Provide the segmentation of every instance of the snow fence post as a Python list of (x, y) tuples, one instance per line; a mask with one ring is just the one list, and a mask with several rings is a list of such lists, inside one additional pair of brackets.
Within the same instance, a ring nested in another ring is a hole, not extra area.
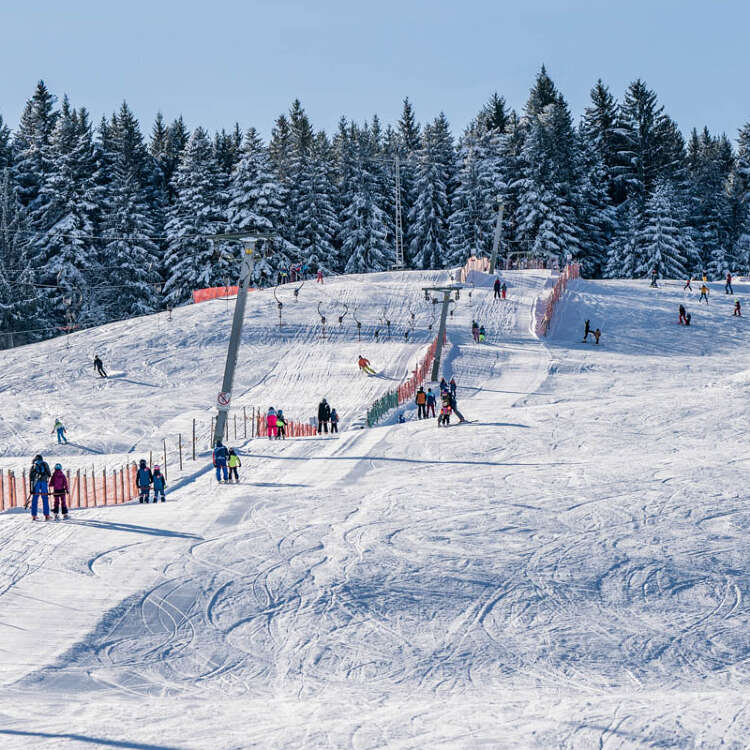
[(81, 508), (81, 493), (80, 472), (79, 468), (76, 472), (77, 506), (75, 507)]
[(92, 485), (94, 501), (95, 508), (98, 504), (97, 494), (96, 487), (96, 478), (95, 467), (92, 466)]
[(124, 481), (123, 470), (121, 466), (120, 473), (121, 497), (123, 498), (123, 502), (125, 502), (125, 492)]
[(107, 486), (106, 469), (103, 469), (102, 472), (103, 489), (104, 499), (104, 505), (106, 506), (108, 503), (107, 490)]
[(3, 511), (5, 510), (5, 502), (4, 479), (4, 471), (0, 470), (0, 510)]
[(117, 470), (112, 470), (113, 485), (114, 493), (114, 504), (118, 504), (117, 480), (116, 471)]
[(244, 435), (244, 439), (247, 439), (247, 417), (246, 408), (247, 407), (243, 406), (243, 415)]
[(192, 460), (195, 461), (196, 459), (195, 447), (196, 441), (196, 421), (193, 417), (192, 426)]
[(164, 461), (163, 472), (165, 480), (167, 480), (167, 456), (166, 439), (163, 439), (163, 449)]
[(85, 507), (89, 507), (88, 487), (87, 480), (87, 473), (85, 468), (84, 470), (83, 479), (84, 493), (84, 497)]
[(29, 495), (29, 491), (27, 485), (26, 475), (26, 471), (25, 467), (22, 471), (22, 476), (24, 495), (24, 501)]
[(184, 470), (183, 469), (182, 448), (181, 436), (181, 433), (179, 433), (178, 436), (178, 443), (179, 461), (180, 471)]

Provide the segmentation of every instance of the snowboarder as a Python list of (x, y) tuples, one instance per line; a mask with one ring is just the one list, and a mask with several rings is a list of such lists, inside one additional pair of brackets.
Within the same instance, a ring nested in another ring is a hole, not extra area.
[(331, 410), (330, 419), (331, 433), (338, 433), (338, 427), (339, 417), (335, 408)]
[(153, 471), (152, 477), (154, 494), (153, 500), (154, 504), (158, 502), (160, 495), (162, 502), (165, 502), (165, 493), (166, 481), (164, 475), (161, 473), (159, 465), (155, 465)]
[(683, 291), (687, 289), (688, 290), (692, 292), (692, 288), (691, 284), (692, 280), (692, 276), (689, 276), (683, 288)]
[(708, 304), (708, 298), (709, 290), (706, 284), (704, 283), (701, 287), (699, 299), (699, 303), (701, 302), (700, 301), (705, 299), (707, 306)]
[(54, 502), (53, 509), (55, 520), (59, 520), (59, 515), (61, 509), (63, 521), (68, 518), (68, 507), (66, 501), (66, 494), (69, 494), (68, 482), (62, 468), (62, 464), (57, 463), (54, 468), (54, 471), (49, 481), (49, 487), (53, 494)]
[(451, 408), (449, 402), (443, 402), (443, 404), (441, 407), (440, 414), (438, 417), (438, 428), (442, 425), (449, 426), (450, 422), (450, 418)]
[(479, 342), (482, 343), (486, 340), (485, 339), (486, 334), (484, 326), (480, 326), (479, 331)]
[(223, 445), (221, 440), (217, 440), (213, 453), (213, 464), (216, 469), (216, 478), (217, 482), (222, 482), (222, 474), (224, 483), (228, 482), (228, 471), (227, 467), (228, 457), (228, 449)]
[(60, 419), (58, 417), (55, 421), (53, 429), (50, 434), (57, 432), (57, 440), (58, 444), (67, 443), (67, 439), (65, 436), (66, 429)]
[(599, 341), (601, 334), (601, 330), (598, 328), (594, 330), (593, 334), (595, 338), (595, 344), (599, 345)]
[(501, 287), (501, 289), (502, 300), (506, 300), (507, 286), (505, 282), (504, 281)]
[(234, 476), (235, 483), (239, 483), (238, 468), (241, 468), (241, 461), (234, 448), (230, 448), (228, 461), (229, 471), (229, 481), (231, 481)]
[(686, 310), (684, 306), (685, 305), (680, 304), (679, 307), (679, 324), (685, 325), (685, 320)]
[(99, 356), (95, 354), (93, 363), (95, 368), (100, 376), (101, 377), (107, 378), (108, 376), (105, 370), (104, 371), (103, 363)]
[(43, 510), (45, 521), (50, 521), (48, 489), (48, 482), (51, 476), (49, 466), (40, 454), (36, 454), (29, 473), (29, 481), (32, 493), (31, 508), (31, 516), (33, 521), (37, 520), (38, 501), (41, 496), (42, 500)]
[(436, 401), (435, 396), (430, 387), (428, 389), (426, 396), (426, 409), (425, 418), (429, 417), (431, 411), (432, 417), (435, 417), (435, 413)]
[(657, 277), (658, 279), (658, 268), (654, 268), (652, 271), (651, 276), (651, 282), (650, 286), (656, 288), (658, 288)]
[[(278, 409), (276, 415), (276, 427), (277, 431), (276, 438), (285, 440), (286, 434), (286, 420), (281, 409)], [(231, 449), (230, 452), (231, 455)]]
[(739, 299), (737, 299), (736, 298), (734, 307), (733, 316), (741, 317), (741, 304)]
[(267, 410), (266, 421), (268, 439), (270, 440), (278, 437), (277, 430), (277, 417), (275, 409), (271, 407)]
[(477, 344), (479, 341), (479, 326), (477, 322), (476, 321), (472, 321), (472, 335), (473, 339)]
[(361, 372), (374, 375), (375, 373), (370, 364), (369, 360), (365, 358), (360, 354), (358, 360), (358, 364)]
[(501, 283), (499, 277), (496, 277), (493, 285), (494, 293), (493, 300), (501, 297), (500, 290), (501, 292)]
[(323, 398), (318, 407), (318, 426), (317, 431), (320, 435), (322, 431), (328, 434), (328, 425), (331, 415), (331, 408), (325, 398)]
[(733, 294), (732, 281), (732, 277), (731, 272), (727, 272), (726, 276), (725, 291), (726, 295)]
[(139, 503), (149, 503), (150, 499), (150, 488), (153, 481), (153, 475), (151, 469), (148, 468), (147, 463), (145, 459), (141, 459), (136, 475), (136, 482), (139, 492)]
[(592, 330), (590, 326), (590, 321), (588, 318), (585, 322), (585, 326), (584, 337), (583, 342), (587, 342), (587, 338), (592, 332)]
[(422, 419), (427, 417), (427, 412), (426, 408), (427, 400), (427, 395), (421, 385), (416, 394), (415, 399), (415, 403), (418, 409), (418, 419)]

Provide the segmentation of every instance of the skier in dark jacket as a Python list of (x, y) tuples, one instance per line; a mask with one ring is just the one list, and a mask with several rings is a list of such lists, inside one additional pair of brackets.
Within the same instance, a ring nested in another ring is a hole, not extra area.
[(68, 516), (68, 507), (66, 501), (66, 496), (69, 492), (68, 481), (62, 469), (62, 465), (58, 463), (54, 466), (54, 471), (49, 481), (49, 488), (53, 491), (54, 502), (53, 513), (54, 511), (55, 520), (59, 520), (60, 504), (62, 507), (62, 516), (64, 521)]
[(221, 440), (217, 440), (213, 453), (213, 464), (216, 469), (216, 476), (217, 482), (221, 482), (223, 473), (223, 481), (228, 483), (228, 458), (229, 456), (228, 449), (223, 445)]
[(157, 503), (160, 496), (162, 502), (165, 502), (165, 493), (166, 481), (164, 476), (160, 470), (160, 466), (154, 466), (152, 477), (154, 494), (153, 502)]
[(337, 413), (336, 409), (332, 409), (330, 415), (331, 433), (338, 433), (338, 429), (339, 417)]
[(451, 408), (451, 411), (456, 414), (459, 419), (459, 423), (466, 422), (466, 420), (458, 409), (456, 399), (455, 392), (452, 391), (448, 393), (448, 402)]
[(48, 489), (48, 482), (51, 476), (49, 465), (45, 462), (40, 454), (36, 454), (29, 473), (29, 481), (32, 492), (31, 511), (32, 520), (37, 520), (38, 501), (41, 495), (42, 500), (43, 510), (46, 521), (50, 520)]
[(153, 481), (153, 475), (151, 469), (148, 467), (145, 459), (141, 459), (139, 465), (136, 475), (136, 482), (139, 492), (139, 503), (149, 503), (150, 497), (150, 488)]
[(107, 378), (108, 376), (104, 369), (102, 360), (100, 359), (98, 355), (95, 355), (93, 364), (98, 373), (101, 377)]
[(455, 380), (456, 379), (452, 377), (449, 383), (449, 387), (451, 395), (455, 398), (457, 389), (457, 385)]
[(684, 325), (685, 323), (686, 307), (685, 309), (684, 305), (680, 304), (679, 307), (679, 324)]
[(434, 394), (429, 387), (426, 396), (426, 418), (430, 416), (430, 412), (433, 417), (436, 417), (435, 411), (436, 403), (436, 399)]
[(318, 407), (318, 426), (317, 431), (319, 435), (323, 430), (327, 435), (328, 431), (328, 425), (331, 415), (331, 408), (325, 398), (323, 398)]
[(588, 335), (592, 333), (592, 330), (590, 326), (590, 321), (588, 318), (585, 322), (585, 326), (584, 337), (583, 342), (587, 342), (587, 339)]
[(499, 277), (496, 277), (493, 286), (494, 291), (494, 295), (493, 299), (501, 298), (501, 283)]

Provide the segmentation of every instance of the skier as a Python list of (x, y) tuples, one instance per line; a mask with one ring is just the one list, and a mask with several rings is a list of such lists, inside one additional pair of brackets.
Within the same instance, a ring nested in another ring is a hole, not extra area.
[(241, 461), (234, 448), (230, 448), (229, 453), (228, 463), (229, 469), (229, 482), (234, 476), (235, 483), (239, 483), (238, 470), (241, 466)]
[(601, 334), (601, 330), (598, 328), (594, 330), (593, 334), (595, 338), (595, 344), (599, 345), (599, 341)]
[(692, 288), (691, 284), (692, 280), (692, 276), (689, 276), (683, 288), (683, 291), (687, 289), (688, 290), (692, 292)]
[(338, 427), (339, 417), (335, 408), (331, 410), (330, 420), (331, 428), (331, 433), (338, 433)]
[(441, 407), (440, 414), (437, 423), (439, 428), (442, 425), (449, 426), (450, 422), (450, 418), (451, 408), (449, 402), (444, 401)]
[(501, 289), (501, 283), (499, 277), (496, 277), (493, 285), (494, 293), (493, 300), (501, 297), (500, 291)]
[(48, 489), (48, 482), (51, 476), (49, 465), (43, 459), (42, 454), (37, 454), (34, 459), (32, 466), (29, 472), (29, 481), (32, 492), (31, 509), (31, 516), (33, 521), (37, 521), (37, 513), (39, 496), (42, 498), (42, 502), (45, 521), (50, 521)]
[(53, 429), (50, 434), (57, 432), (57, 438), (58, 444), (67, 443), (67, 439), (65, 436), (66, 429), (60, 419), (58, 417), (55, 421)]
[(435, 396), (430, 387), (428, 389), (426, 396), (426, 409), (425, 418), (429, 417), (431, 412), (433, 417), (435, 417), (435, 413), (436, 401)]
[(658, 276), (658, 268), (655, 267), (652, 271), (651, 276), (651, 282), (650, 286), (656, 288), (658, 288), (657, 280)]
[(479, 342), (482, 343), (486, 340), (485, 339), (486, 334), (484, 326), (480, 326), (479, 331)]
[(93, 362), (95, 368), (100, 376), (106, 378), (109, 377), (104, 369), (102, 361), (96, 353)]
[(588, 335), (592, 333), (592, 331), (590, 325), (590, 321), (588, 318), (585, 322), (585, 326), (584, 337), (583, 342), (587, 342), (587, 339)]
[(440, 391), (442, 397), (449, 390), (449, 386), (444, 377), (442, 377), (439, 384)]
[(151, 471), (148, 467), (145, 459), (141, 459), (136, 475), (136, 484), (139, 490), (139, 503), (149, 503), (150, 497), (150, 487), (153, 481), (153, 475)]
[(286, 432), (286, 421), (283, 414), (283, 410), (279, 409), (276, 414), (276, 427), (277, 433), (276, 438), (285, 440)]
[(266, 419), (267, 430), (268, 440), (278, 437), (277, 430), (277, 417), (276, 412), (273, 407), (270, 407), (267, 412)]
[(709, 290), (706, 284), (704, 283), (701, 287), (699, 299), (699, 303), (701, 302), (700, 301), (705, 299), (707, 306), (708, 304), (708, 298)]
[(685, 318), (685, 324), (686, 326), (690, 326), (692, 315), (691, 317), (691, 313), (687, 312)]
[(316, 276), (316, 282), (321, 284), (325, 283), (323, 281), (323, 271), (322, 269), (318, 269)]
[(504, 281), (501, 287), (502, 300), (506, 300), (507, 286), (505, 282)]
[(58, 463), (54, 466), (54, 471), (49, 481), (49, 488), (53, 491), (54, 502), (53, 513), (54, 511), (55, 520), (59, 520), (59, 514), (61, 508), (63, 521), (68, 518), (68, 508), (65, 497), (69, 492), (67, 479), (62, 469), (62, 465)]
[(331, 409), (325, 398), (323, 398), (318, 407), (318, 426), (317, 431), (319, 435), (323, 430), (327, 435), (328, 431), (328, 425), (331, 415)]
[(733, 294), (732, 281), (732, 277), (731, 272), (727, 272), (726, 276), (725, 293), (728, 295)]
[(221, 440), (217, 440), (213, 453), (213, 464), (216, 469), (216, 476), (217, 482), (222, 482), (222, 474), (224, 483), (228, 482), (228, 472), (227, 468), (228, 454), (227, 448), (223, 445)]
[(418, 419), (422, 419), (427, 417), (426, 405), (427, 401), (427, 395), (421, 385), (416, 394), (415, 399), (415, 403), (418, 408)]
[(473, 322), (472, 320), (472, 335), (473, 339), (477, 344), (479, 341), (479, 327), (478, 323), (474, 320)]
[(165, 503), (165, 493), (166, 481), (164, 475), (161, 473), (159, 465), (155, 465), (153, 471), (152, 477), (154, 493), (153, 502), (157, 503), (159, 499), (161, 495), (161, 501)]
[(739, 299), (737, 299), (736, 298), (734, 307), (733, 316), (741, 317), (741, 304)]
[(457, 389), (457, 385), (454, 377), (452, 377), (449, 383), (449, 387), (451, 395), (455, 398)]
[(457, 400), (454, 392), (452, 390), (448, 395), (448, 402), (452, 412), (455, 412), (458, 418), (460, 423), (466, 422), (466, 420), (458, 409), (457, 404)]
[(365, 358), (360, 354), (358, 360), (358, 364), (361, 372), (368, 374), (376, 374), (372, 368), (369, 360)]
[(685, 307), (681, 304), (680, 303), (679, 310), (679, 324), (685, 324), (685, 319), (686, 311)]

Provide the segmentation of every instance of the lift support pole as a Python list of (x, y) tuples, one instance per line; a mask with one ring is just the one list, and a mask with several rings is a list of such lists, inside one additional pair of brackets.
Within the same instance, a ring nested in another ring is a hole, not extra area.
[(430, 292), (443, 292), (443, 299), (441, 315), (436, 348), (431, 374), (431, 381), (437, 383), (440, 369), (442, 350), (446, 334), (446, 325), (449, 305), (451, 301), (451, 292), (457, 292), (462, 287), (452, 286), (450, 287), (444, 287), (422, 288), (426, 295)]

